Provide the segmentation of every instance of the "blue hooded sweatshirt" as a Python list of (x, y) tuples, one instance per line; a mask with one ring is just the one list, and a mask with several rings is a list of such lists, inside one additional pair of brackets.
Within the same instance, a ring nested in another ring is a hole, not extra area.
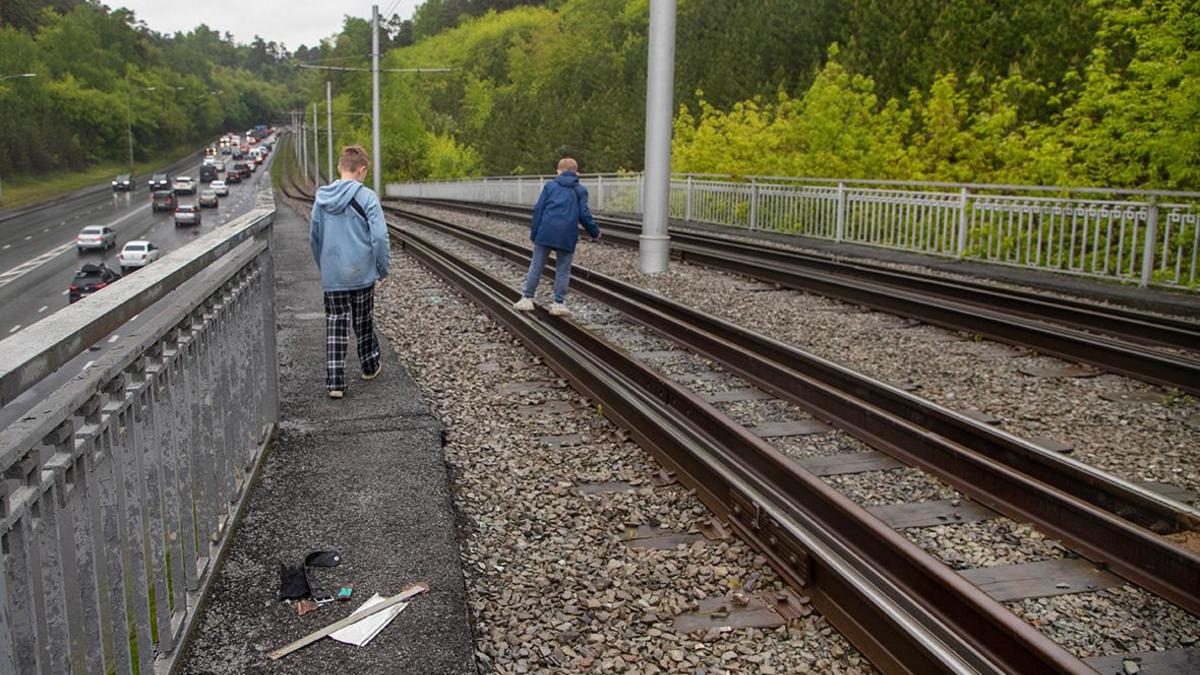
[[(388, 232), (379, 200), (372, 190), (353, 180), (341, 179), (318, 189), (310, 221), (310, 241), (312, 252), (321, 273), (323, 289), (327, 292), (363, 289), (388, 275), (390, 261)], [(351, 204), (351, 200), (355, 201), (366, 215), (366, 220)]]
[(588, 206), (588, 194), (586, 188), (579, 184), (579, 177), (575, 172), (565, 171), (545, 184), (534, 207), (531, 228), (531, 240), (536, 244), (567, 252), (574, 252), (578, 238), (578, 227), (581, 223), (593, 239), (601, 234)]

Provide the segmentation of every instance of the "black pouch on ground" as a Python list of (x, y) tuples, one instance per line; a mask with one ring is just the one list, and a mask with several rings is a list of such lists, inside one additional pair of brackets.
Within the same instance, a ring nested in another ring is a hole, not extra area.
[(290, 566), (280, 563), (280, 581), (279, 600), (307, 598), (310, 594), (310, 589), (305, 571), (303, 566)]
[(313, 551), (306, 555), (303, 566), (290, 566), (280, 562), (280, 585), (279, 600), (308, 598), (313, 594), (313, 589), (309, 581), (307, 571), (307, 567), (334, 567), (339, 565), (341, 561), (340, 553), (336, 551)]

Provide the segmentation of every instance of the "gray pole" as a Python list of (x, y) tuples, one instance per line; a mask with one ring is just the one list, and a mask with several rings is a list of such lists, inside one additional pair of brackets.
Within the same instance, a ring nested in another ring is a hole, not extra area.
[(382, 196), (381, 189), (381, 174), (382, 168), (380, 126), (380, 82), (379, 59), (379, 25), (380, 21), (378, 5), (373, 5), (372, 10), (372, 159), (373, 189), (378, 196)]
[(313, 114), (313, 143), (314, 165), (314, 184), (318, 186), (321, 185), (319, 169), (319, 142), (318, 133), (319, 129), (318, 114), (318, 104), (314, 102), (312, 110)]
[(333, 181), (334, 168), (333, 151), (333, 140), (332, 106), (331, 81), (326, 81), (327, 99), (327, 155), (328, 173), (327, 177), (329, 181)]
[(643, 224), (640, 240), (640, 268), (643, 273), (659, 273), (667, 270), (669, 255), (668, 219), (669, 211), (670, 167), (675, 39), (676, 0), (651, 0), (650, 7), (646, 117)]
[(303, 109), (297, 112), (298, 128), (298, 134), (300, 158), (299, 159), (303, 169), (303, 177), (306, 185), (309, 179), (309, 174), (307, 158), (308, 154), (307, 126)]

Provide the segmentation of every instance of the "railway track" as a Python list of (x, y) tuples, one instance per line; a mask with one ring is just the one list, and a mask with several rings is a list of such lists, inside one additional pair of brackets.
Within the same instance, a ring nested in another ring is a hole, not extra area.
[[(682, 483), (694, 489), (709, 508), (765, 554), (782, 576), (805, 593), (877, 665), (889, 672), (1093, 672), (1091, 667), (1059, 647), (988, 594), (916, 547), (877, 517), (825, 484), (812, 470), (789, 458), (722, 413), (708, 401), (574, 323), (539, 315), (534, 321), (508, 308), (516, 292), (466, 259), (411, 229), (393, 228), (400, 245), (482, 306), (583, 394), (600, 403), (607, 417), (626, 429)], [(576, 289), (693, 351), (713, 359), (729, 372), (830, 422), (885, 453), (933, 473), (977, 502), (1020, 520), (1030, 520), (1082, 553), (1195, 613), (1200, 582), (1198, 557), (1170, 545), (1147, 527), (1165, 531), (1196, 528), (1197, 511), (1054, 455), (1028, 443), (774, 341), (577, 267)], [(486, 253), (525, 266), (528, 252), (523, 248), (434, 219), (401, 213), (403, 217)]]
[[(1200, 361), (1191, 352), (1200, 352), (1200, 323), (1111, 306), (968, 281), (894, 269), (738, 240), (718, 235), (672, 229), (672, 255), (680, 259), (911, 318), (934, 325), (975, 334), (1116, 373), (1200, 394)], [(521, 207), (434, 200), (411, 201), (520, 221), (528, 220), (529, 210)], [(601, 216), (607, 242), (637, 247), (640, 224)]]

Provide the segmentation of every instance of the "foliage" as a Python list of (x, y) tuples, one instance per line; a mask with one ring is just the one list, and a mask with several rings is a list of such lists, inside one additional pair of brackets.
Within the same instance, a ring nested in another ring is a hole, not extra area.
[[(680, 0), (677, 22), (673, 169), (698, 172), (1188, 188), (1200, 184), (1200, 15), (1196, 0), (814, 0), (795, 2), (756, 0)], [(394, 38), (383, 60), (389, 68), (441, 66), (456, 68), (449, 74), (385, 74), (383, 96), (401, 107), (384, 113), (385, 154), (382, 167), (388, 179), (550, 171), (559, 155), (573, 153), (589, 172), (637, 169), (642, 165), (648, 0), (426, 0), (411, 21), (412, 44)], [(362, 111), (369, 105), (369, 78), (356, 73), (330, 76), (344, 106)], [(344, 135), (365, 141), (370, 121), (359, 117)], [(361, 42), (362, 27), (348, 21), (343, 37)]]
[(128, 166), (131, 135), (135, 162), (161, 155), (184, 144), (196, 144), (222, 131), (242, 130), (255, 123), (275, 120), (295, 102), (288, 82), (296, 76), (281, 46), (257, 38), (249, 45), (238, 45), (205, 26), (169, 37), (151, 31), (126, 9), (111, 10), (96, 2), (23, 0), (4, 4), (0, 19), (0, 75), (32, 72), (37, 77), (0, 80), (0, 175), (10, 178), (65, 171), (79, 171), (93, 165), (114, 164)]

